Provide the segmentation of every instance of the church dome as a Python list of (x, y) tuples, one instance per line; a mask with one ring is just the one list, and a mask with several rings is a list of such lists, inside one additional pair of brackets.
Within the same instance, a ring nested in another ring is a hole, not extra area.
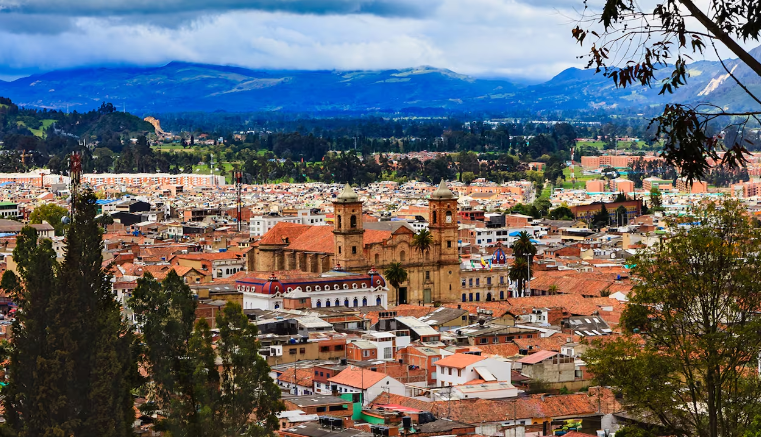
[(337, 196), (335, 202), (338, 203), (351, 203), (358, 202), (359, 198), (358, 196), (351, 186), (347, 183), (344, 187), (343, 191)]
[(262, 294), (275, 294), (279, 292), (283, 293), (284, 289), (283, 286), (273, 272), (271, 276), (262, 288)]
[(443, 200), (448, 199), (453, 199), (454, 195), (452, 191), (448, 188), (444, 179), (442, 179), (440, 184), (438, 188), (431, 194), (431, 199)]

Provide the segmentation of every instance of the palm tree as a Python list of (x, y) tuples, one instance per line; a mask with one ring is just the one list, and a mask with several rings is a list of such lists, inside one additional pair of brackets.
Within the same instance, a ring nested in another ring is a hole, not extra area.
[(516, 257), (516, 258), (509, 271), (509, 279), (517, 283), (517, 292), (515, 297), (523, 296), (524, 289), (525, 283), (529, 280), (530, 276), (530, 269), (525, 258), (520, 257)]
[(411, 244), (412, 247), (418, 250), (421, 254), (428, 253), (430, 249), (434, 242), (433, 237), (431, 233), (428, 229), (421, 229), (418, 233), (414, 235)]
[[(527, 284), (531, 277), (530, 267), (532, 263), (532, 256), (536, 255), (537, 250), (531, 240), (531, 236), (526, 231), (520, 231), (518, 238), (513, 244), (511, 248), (515, 257), (515, 261), (510, 271), (510, 278), (515, 281), (518, 281), (520, 295), (522, 295), (524, 282)], [(522, 270), (524, 273), (520, 273), (516, 270)]]
[(408, 274), (400, 262), (393, 262), (388, 265), (384, 272), (385, 280), (396, 290), (396, 305), (399, 305), (399, 285), (407, 280)]
[(529, 257), (535, 255), (537, 251), (531, 240), (531, 236), (525, 231), (521, 231), (518, 236), (518, 238), (511, 247), (515, 256), (518, 257)]

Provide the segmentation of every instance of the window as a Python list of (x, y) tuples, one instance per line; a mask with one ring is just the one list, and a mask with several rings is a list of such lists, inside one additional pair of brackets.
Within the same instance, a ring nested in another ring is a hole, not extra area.
[(340, 306), (340, 301), (337, 297), (335, 300), (335, 305), (336, 307)]
[[(320, 352), (329, 352), (330, 348), (327, 346), (321, 346), (320, 348)], [(317, 373), (316, 371), (315, 373)]]
[(350, 218), (350, 227), (353, 229), (357, 228), (357, 217), (354, 215), (353, 214)]
[(452, 246), (452, 242), (453, 241), (449, 240), (447, 242), (447, 248), (451, 248)]
[(473, 293), (469, 293), (469, 301), (472, 302), (473, 300)]
[(498, 343), (498, 337), (495, 336), (493, 339), (493, 343), (496, 344)]
[(379, 254), (375, 254), (374, 257), (374, 262), (376, 266), (380, 264), (380, 258)]
[(321, 308), (322, 305), (320, 300), (318, 299), (316, 302), (316, 306), (317, 308)]
[[(326, 304), (325, 305), (326, 307), (330, 307), (331, 305), (331, 304), (330, 300), (326, 300)], [(319, 305), (318, 306), (319, 308)]]
[(478, 292), (477, 291), (476, 296), (475, 300), (477, 301), (480, 301), (480, 293)]
[(405, 251), (401, 251), (399, 254), (399, 258), (401, 262), (405, 262), (406, 260), (406, 253)]
[(466, 287), (466, 279), (462, 278), (464, 279), (461, 279), (461, 285), (463, 288)]
[(481, 338), (479, 342), (481, 343), (479, 344), (486, 344), (488, 343), (488, 339), (486, 338)]
[(289, 350), (289, 354), (291, 355), (295, 355), (296, 353), (296, 348), (290, 348)]
[(365, 297), (363, 297), (362, 304), (363, 308), (365, 306), (367, 306), (367, 298)]
[(437, 212), (435, 211), (433, 211), (432, 216), (432, 223), (435, 224), (436, 224), (437, 220)]
[(338, 246), (338, 253), (341, 254), (342, 252), (342, 247), (340, 246)]
[(462, 370), (460, 369), (458, 369), (458, 375), (456, 376), (461, 377), (462, 375)]
[(349, 307), (349, 302), (348, 298), (345, 298), (344, 302), (344, 306), (347, 307)]
[(356, 246), (352, 246), (352, 254), (357, 254), (357, 248)]
[(492, 279), (491, 277), (487, 277), (486, 279), (486, 283), (487, 285), (491, 285), (492, 281), (491, 279)]
[[(342, 345), (338, 344), (340, 345), (335, 345), (334, 348), (335, 351), (343, 351), (344, 349), (344, 345)], [(327, 374), (327, 377), (330, 377), (330, 374)]]
[(382, 300), (380, 296), (379, 295), (376, 299), (376, 305), (378, 306), (382, 306)]
[(425, 271), (425, 280), (430, 280), (430, 271)]
[(448, 368), (448, 373), (451, 377), (452, 373), (452, 368)]
[(355, 297), (353, 300), (353, 305), (354, 307), (358, 307), (359, 306), (359, 302), (358, 298)]
[(369, 357), (370, 355), (370, 351), (368, 350), (363, 350), (362, 356), (365, 357)]
[(473, 278), (470, 278), (469, 277), (468, 282), (469, 287), (473, 287)]
[(299, 354), (305, 354), (305, 348), (300, 348), (299, 350)]
[(480, 285), (480, 278), (476, 278), (475, 283), (476, 283), (476, 287), (479, 287)]
[(338, 228), (340, 229), (342, 226), (342, 219), (341, 215), (339, 215), (337, 216), (337, 220)]

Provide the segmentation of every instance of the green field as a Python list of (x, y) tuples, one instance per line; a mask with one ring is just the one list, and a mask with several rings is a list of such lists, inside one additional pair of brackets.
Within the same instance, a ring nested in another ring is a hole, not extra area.
[(191, 147), (183, 148), (181, 144), (161, 144), (159, 145), (152, 146), (153, 150), (161, 152), (193, 152), (195, 146)]
[[(574, 168), (574, 174), (576, 177), (576, 181), (575, 188), (577, 189), (586, 187), (585, 186), (586, 181), (590, 180), (599, 179), (599, 175), (584, 175), (582, 169), (580, 165), (576, 165)], [(565, 180), (561, 187), (556, 187), (558, 188), (573, 189), (574, 187), (571, 175), (570, 168), (565, 168), (563, 171), (565, 178)]]
[(40, 128), (36, 129), (32, 129), (27, 127), (24, 122), (20, 121), (17, 122), (18, 125), (26, 127), (36, 136), (42, 138), (45, 130), (46, 130), (56, 121), (52, 119), (44, 119)]
[[(607, 143), (600, 141), (580, 141), (576, 143), (577, 147), (584, 146), (591, 147), (595, 148), (599, 150), (604, 150), (608, 148)], [(637, 142), (618, 142), (617, 149), (620, 150), (628, 150), (632, 148), (632, 144), (635, 143), (638, 150), (647, 145), (646, 143), (641, 141)]]

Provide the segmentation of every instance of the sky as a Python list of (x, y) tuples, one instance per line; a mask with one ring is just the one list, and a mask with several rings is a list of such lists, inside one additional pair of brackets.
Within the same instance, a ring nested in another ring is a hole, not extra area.
[(0, 0), (0, 79), (6, 80), (55, 69), (98, 66), (158, 66), (173, 61), (183, 61), (271, 69), (339, 70), (407, 68), (428, 65), (478, 77), (503, 77), (534, 82), (545, 81), (568, 67), (585, 65), (577, 56), (586, 52), (570, 37), (584, 0)]

